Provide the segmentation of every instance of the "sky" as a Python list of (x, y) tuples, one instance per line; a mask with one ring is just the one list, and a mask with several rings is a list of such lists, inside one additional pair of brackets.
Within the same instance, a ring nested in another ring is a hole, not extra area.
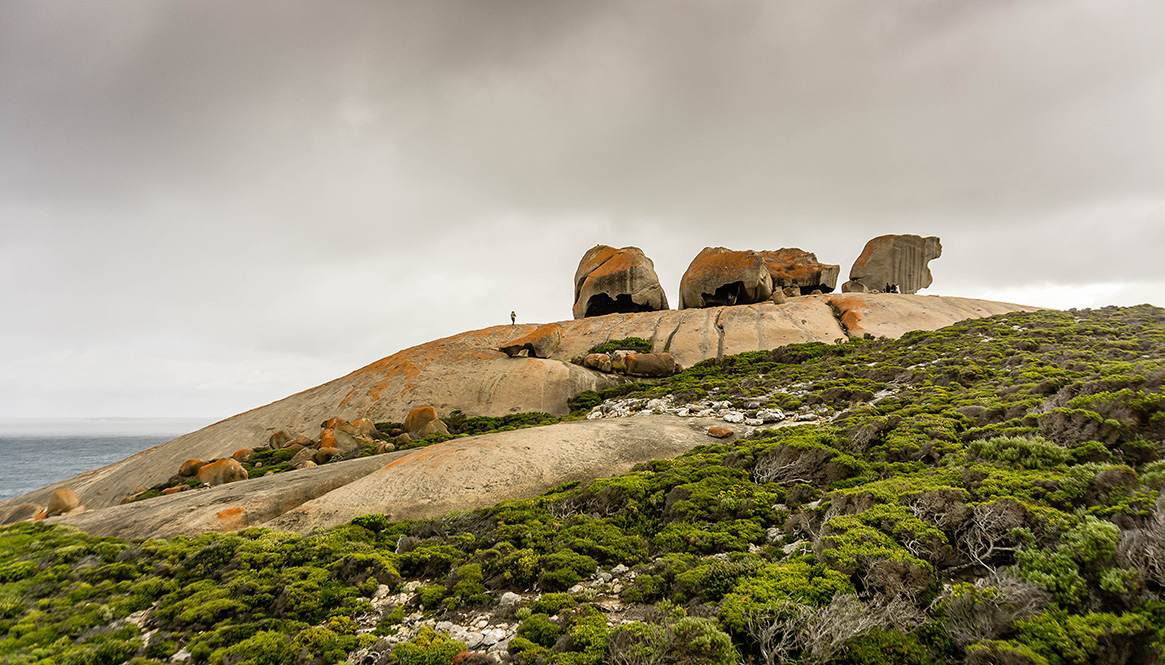
[(706, 245), (752, 250), (800, 247), (847, 271), (867, 240), (890, 232), (940, 236), (944, 249), (927, 292), (1060, 308), (1165, 302), (1165, 4), (1157, 0), (901, 0), (558, 2), (104, 1), (100, 3), (5, 0), (0, 12), (0, 418), (129, 417), (223, 418), (319, 384), (414, 344), (495, 324), (568, 320), (577, 261), (593, 245), (638, 246), (652, 259), (673, 308), (686, 265)]

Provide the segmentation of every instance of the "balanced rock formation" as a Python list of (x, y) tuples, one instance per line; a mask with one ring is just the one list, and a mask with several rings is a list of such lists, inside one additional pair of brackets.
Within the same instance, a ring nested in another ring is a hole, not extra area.
[(652, 262), (638, 247), (626, 247), (617, 249), (604, 245), (597, 245), (585, 253), (579, 264), (574, 277), (574, 291), (573, 318), (578, 319), (614, 313), (624, 313), (656, 311), (669, 309), (666, 296), (660, 284)]
[(680, 309), (714, 307), (758, 303), (770, 299), (773, 288), (772, 279), (765, 256), (751, 250), (741, 251), (730, 250), (722, 247), (705, 247), (693, 260), (681, 279), (680, 288)]
[(783, 248), (778, 250), (769, 250), (757, 252), (765, 259), (771, 276), (773, 291), (777, 292), (788, 287), (796, 287), (801, 295), (807, 295), (817, 291), (828, 293), (835, 289), (841, 266), (820, 263), (815, 254), (796, 248)]
[(77, 495), (72, 489), (66, 488), (62, 488), (53, 493), (48, 502), (45, 513), (45, 518), (65, 514), (81, 506), (81, 502)]
[(942, 250), (939, 237), (923, 237), (915, 235), (883, 235), (870, 240), (852, 266), (849, 277), (852, 282), (860, 282), (871, 291), (884, 291), (887, 285), (896, 285), (900, 293), (912, 294), (931, 285), (933, 278), (928, 266), (929, 261), (941, 257)]

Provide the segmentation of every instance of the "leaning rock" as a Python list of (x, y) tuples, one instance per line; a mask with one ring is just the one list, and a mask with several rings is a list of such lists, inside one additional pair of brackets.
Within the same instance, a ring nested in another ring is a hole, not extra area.
[(628, 355), (624, 360), (627, 375), (643, 377), (666, 377), (675, 374), (678, 369), (674, 358), (670, 353), (644, 354), (633, 353)]
[(248, 479), (248, 473), (238, 461), (232, 458), (219, 460), (210, 463), (202, 467), (197, 474), (200, 482), (213, 486)]
[(81, 506), (81, 502), (76, 494), (72, 489), (66, 488), (62, 488), (53, 493), (49, 499), (45, 513), (45, 518), (67, 513)]
[(843, 283), (841, 290), (844, 293), (867, 293), (870, 289), (860, 281), (852, 280)]
[(927, 263), (941, 256), (942, 247), (938, 237), (923, 237), (915, 235), (883, 235), (870, 240), (859, 257), (855, 261), (850, 272), (850, 280), (862, 282), (868, 289), (882, 291), (888, 285), (897, 285), (900, 293), (909, 294), (930, 286), (933, 279)]
[(627, 313), (666, 310), (668, 306), (665, 294), (660, 284), (652, 262), (638, 247), (628, 247), (617, 249), (604, 245), (597, 245), (585, 253), (575, 273), (573, 316), (577, 319), (615, 313)]
[(560, 344), (562, 335), (562, 328), (559, 324), (551, 323), (539, 327), (530, 333), (499, 347), (500, 351), (511, 357), (518, 355), (523, 350), (527, 351), (529, 357), (548, 358), (557, 350)]
[(759, 303), (769, 299), (772, 293), (772, 279), (764, 257), (754, 251), (735, 251), (720, 247), (706, 247), (695, 257), (682, 277), (680, 287), (680, 309)]
[(196, 475), (202, 467), (206, 465), (207, 461), (195, 458), (196, 459), (190, 459), (181, 464), (178, 470), (178, 475), (184, 477), (192, 477)]
[(815, 254), (796, 248), (783, 248), (775, 251), (762, 251), (758, 252), (765, 260), (769, 270), (774, 291), (789, 287), (796, 287), (801, 294), (809, 294), (814, 291), (831, 292), (835, 289), (841, 266), (820, 263)]

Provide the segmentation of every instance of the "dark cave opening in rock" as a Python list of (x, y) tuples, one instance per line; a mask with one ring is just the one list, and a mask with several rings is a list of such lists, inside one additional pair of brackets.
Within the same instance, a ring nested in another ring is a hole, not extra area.
[(743, 282), (738, 281), (725, 284), (717, 288), (713, 294), (702, 294), (705, 307), (723, 306), (727, 306), (739, 304), (750, 304), (746, 297), (743, 301), (740, 296), (744, 291), (744, 286)]
[(601, 293), (594, 296), (588, 301), (585, 317), (600, 316), (613, 313), (631, 313), (655, 311), (651, 306), (635, 303), (632, 299), (630, 294), (619, 294), (614, 300), (606, 294)]
[(833, 288), (823, 284), (816, 284), (818, 285), (800, 286), (798, 288), (801, 295), (811, 295), (813, 292), (818, 290), (822, 293), (829, 293), (833, 291)]

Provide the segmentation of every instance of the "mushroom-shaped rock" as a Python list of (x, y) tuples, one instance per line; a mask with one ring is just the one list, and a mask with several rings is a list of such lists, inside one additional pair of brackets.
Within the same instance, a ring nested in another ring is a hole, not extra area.
[(249, 475), (245, 468), (236, 460), (232, 458), (218, 460), (207, 464), (198, 470), (198, 478), (200, 482), (213, 486), (248, 479)]
[(67, 513), (81, 506), (81, 502), (76, 494), (72, 489), (66, 488), (62, 488), (54, 492), (49, 499), (45, 513), (46, 518)]
[(499, 347), (500, 351), (511, 357), (518, 355), (523, 350), (528, 351), (528, 356), (540, 358), (549, 358), (560, 345), (562, 336), (562, 328), (559, 324), (551, 323), (539, 327), (530, 333)]
[(852, 266), (849, 280), (860, 282), (870, 290), (884, 291), (888, 285), (896, 285), (899, 293), (912, 294), (931, 285), (933, 278), (928, 266), (929, 261), (940, 257), (942, 250), (940, 239), (936, 237), (923, 237), (915, 235), (883, 235), (870, 240)]
[(206, 465), (208, 461), (201, 459), (196, 458), (192, 459), (189, 459), (182, 463), (178, 470), (178, 475), (182, 477), (192, 477), (196, 475), (202, 467)]
[(783, 248), (778, 250), (756, 252), (765, 258), (772, 280), (773, 291), (777, 291), (787, 287), (797, 287), (800, 294), (807, 295), (818, 289), (823, 293), (832, 292), (836, 286), (841, 266), (820, 263), (815, 254), (796, 248)]
[(625, 370), (628, 375), (643, 377), (666, 377), (677, 373), (677, 366), (674, 358), (670, 353), (646, 354), (632, 353), (624, 359)]
[(638, 247), (626, 247), (618, 249), (604, 245), (597, 245), (585, 253), (575, 273), (573, 316), (577, 319), (614, 313), (627, 313), (666, 310), (668, 306), (665, 294), (660, 284), (652, 262)]
[(772, 279), (765, 258), (756, 252), (731, 250), (721, 247), (706, 247), (694, 258), (680, 281), (680, 309), (759, 303), (768, 300), (772, 293)]

